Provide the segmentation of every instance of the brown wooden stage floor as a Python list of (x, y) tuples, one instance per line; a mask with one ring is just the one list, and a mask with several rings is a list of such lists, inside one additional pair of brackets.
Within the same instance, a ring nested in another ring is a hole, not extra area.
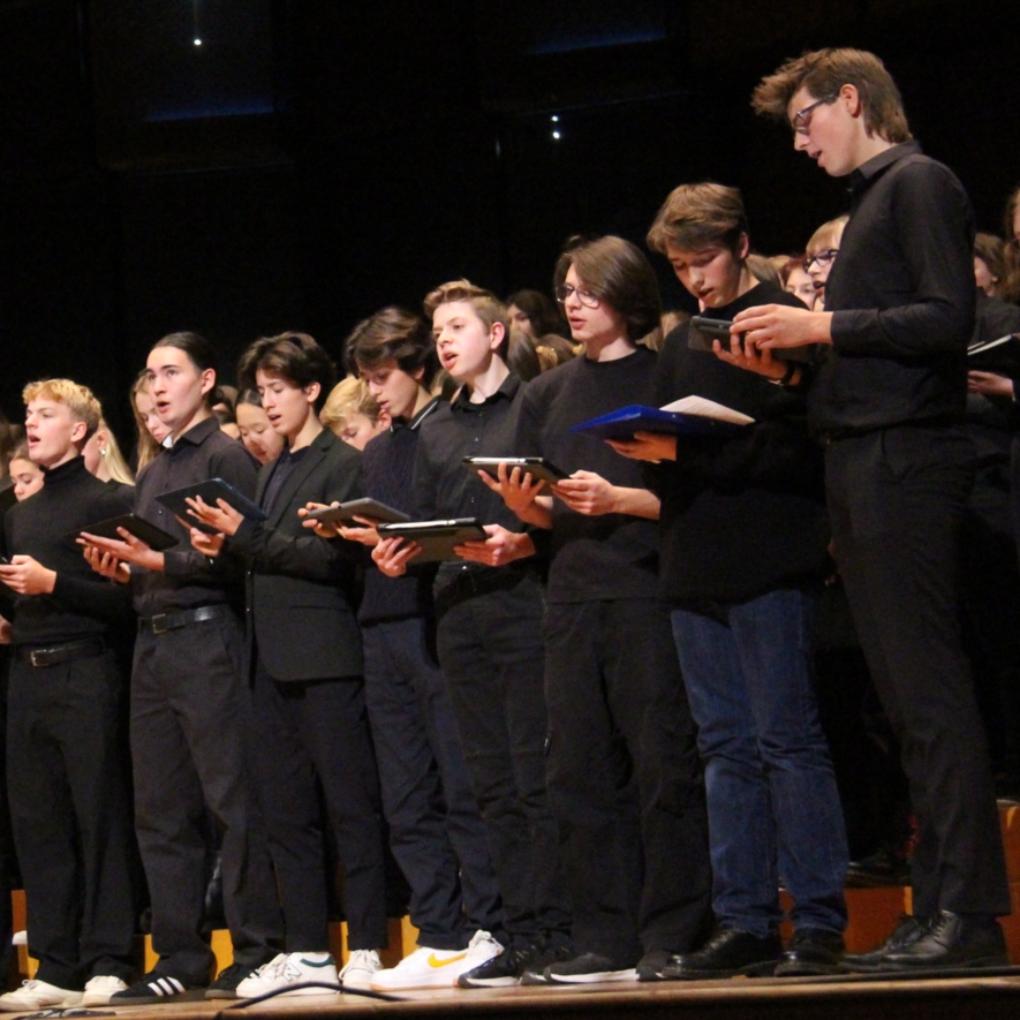
[(628, 1019), (634, 1017), (730, 1020), (765, 1017), (787, 1020), (867, 1020), (941, 1018), (956, 1020), (991, 1020), (1020, 1018), (1020, 967), (1005, 971), (966, 977), (886, 979), (876, 977), (809, 979), (737, 979), (722, 981), (613, 984), (586, 988), (550, 987), (523, 987), (487, 990), (442, 990), (402, 993), (399, 1001), (382, 1001), (350, 994), (278, 999), (239, 1008), (237, 1002), (202, 1000), (161, 1005), (95, 1009), (92, 1014), (143, 1020), (240, 1020), (249, 1014), (286, 1020), (314, 1020), (451, 1016), (458, 1020), (510, 1018), (521, 1020), (562, 1020), (591, 1017)]

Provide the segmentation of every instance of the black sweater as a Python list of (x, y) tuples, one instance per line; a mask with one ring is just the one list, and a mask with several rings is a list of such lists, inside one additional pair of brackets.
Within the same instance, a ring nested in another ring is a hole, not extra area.
[[(797, 585), (820, 576), (826, 567), (827, 526), (824, 509), (821, 452), (807, 434), (803, 397), (688, 346), (688, 328), (685, 324), (668, 335), (656, 370), (655, 401), (658, 406), (689, 395), (700, 395), (755, 417), (755, 422), (729, 437), (685, 438), (678, 443), (677, 460), (647, 470), (649, 480), (663, 501), (660, 525), (662, 548), (661, 595), (672, 602), (697, 605), (712, 602), (739, 602), (785, 585)], [(730, 305), (713, 311), (713, 317), (730, 319), (741, 309), (765, 303), (801, 304), (776, 286), (762, 283)]]
[[(618, 456), (606, 443), (571, 431), (571, 426), (630, 404), (651, 402), (655, 354), (642, 346), (626, 357), (601, 363), (580, 357), (540, 375), (530, 382), (524, 394), (513, 453), (520, 456), (542, 455), (568, 474), (581, 469), (597, 473), (616, 486), (646, 488), (640, 463)], [(554, 603), (655, 597), (658, 565), (658, 543), (655, 521), (617, 514), (586, 516), (571, 510), (559, 498), (554, 500), (547, 599)]]
[(80, 456), (47, 472), (43, 489), (9, 509), (3, 517), (3, 545), (5, 556), (28, 555), (58, 574), (52, 595), (21, 596), (2, 585), (2, 613), (12, 617), (14, 645), (48, 645), (108, 634), (109, 624), (123, 620), (130, 615), (129, 587), (110, 582), (91, 570), (73, 538), (90, 524), (131, 511), (131, 488), (114, 489), (88, 473)]

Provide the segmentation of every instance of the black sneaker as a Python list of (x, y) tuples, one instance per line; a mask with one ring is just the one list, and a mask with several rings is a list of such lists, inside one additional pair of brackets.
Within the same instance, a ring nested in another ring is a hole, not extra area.
[(200, 983), (193, 983), (174, 976), (153, 971), (147, 974), (124, 990), (114, 993), (110, 999), (110, 1005), (126, 1005), (194, 1000), (202, 997), (204, 989)]
[(666, 950), (657, 949), (646, 952), (638, 963), (636, 969), (637, 979), (641, 982), (647, 982), (664, 980), (664, 969), (676, 955)]
[(541, 943), (535, 942), (516, 947), (506, 948), (501, 953), (459, 976), (457, 983), (460, 988), (506, 987), (518, 984), (526, 966), (541, 952), (542, 947)]
[(571, 960), (577, 955), (572, 946), (561, 941), (545, 948), (541, 953), (527, 964), (522, 974), (520, 984), (525, 985), (548, 985), (551, 981), (546, 975), (546, 971), (549, 966)]
[(233, 999), (238, 998), (237, 991), (237, 985), (257, 969), (245, 964), (235, 963), (223, 969), (205, 991), (205, 999)]
[(554, 963), (546, 967), (544, 972), (548, 980), (553, 983), (580, 984), (636, 980), (637, 975), (633, 964), (611, 959), (601, 954), (589, 952), (581, 954), (562, 962)]
[(669, 980), (698, 980), (724, 978), (740, 975), (753, 976), (771, 975), (781, 955), (782, 948), (778, 935), (772, 934), (762, 937), (735, 929), (718, 929), (700, 949), (694, 952), (677, 955), (663, 968), (663, 978)]

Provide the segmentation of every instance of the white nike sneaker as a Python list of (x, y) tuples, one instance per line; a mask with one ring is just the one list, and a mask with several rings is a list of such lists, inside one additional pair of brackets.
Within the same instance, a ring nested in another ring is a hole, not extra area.
[(239, 983), (236, 990), (238, 998), (252, 998), (278, 991), (283, 996), (312, 995), (337, 995), (339, 991), (320, 987), (298, 987), (309, 982), (338, 985), (338, 975), (332, 955), (326, 952), (294, 953), (280, 953)]
[(0, 1010), (14, 1012), (34, 1011), (52, 1007), (62, 1008), (80, 1005), (82, 998), (82, 992), (62, 988), (38, 979), (24, 980), (18, 989), (0, 996)]
[(112, 975), (96, 975), (86, 983), (81, 1004), (86, 1007), (109, 1005), (112, 995), (127, 989), (127, 983), (119, 977)]
[(479, 966), (503, 951), (502, 945), (487, 932), (480, 930), (475, 933), (465, 950), (447, 950), (421, 946), (406, 957), (395, 967), (379, 971), (372, 977), (370, 988), (376, 991), (393, 991), (456, 986), (460, 975)]
[(370, 989), (373, 977), (384, 968), (376, 950), (358, 949), (350, 952), (348, 961), (341, 970), (339, 974), (340, 982), (344, 989)]

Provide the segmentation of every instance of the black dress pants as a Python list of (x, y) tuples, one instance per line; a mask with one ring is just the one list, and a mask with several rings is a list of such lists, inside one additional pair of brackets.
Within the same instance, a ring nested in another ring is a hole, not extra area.
[(343, 901), (350, 949), (378, 949), (386, 946), (384, 846), (377, 774), (364, 701), (364, 689), (361, 677), (305, 681), (276, 681), (257, 660), (253, 688), (255, 755), (259, 800), (269, 835), (270, 851), (279, 885), (287, 951), (328, 951), (328, 896), (319, 789), (335, 836), (336, 848), (344, 874)]
[(392, 852), (411, 888), (410, 917), (419, 931), (419, 944), (445, 950), (463, 948), (475, 930), (499, 931), (503, 925), (499, 891), (492, 865), (487, 830), (479, 812), (447, 688), (429, 639), (430, 622), (420, 617), (370, 623), (363, 627), (366, 701), (370, 719)]
[(281, 936), (281, 922), (264, 829), (255, 800), (246, 744), (250, 739), (251, 715), (250, 697), (241, 680), (241, 629), (234, 617), (219, 617), (157, 635), (142, 631), (135, 646), (130, 719), (135, 788), (136, 830), (151, 897), (153, 947), (160, 957), (156, 970), (194, 984), (205, 984), (215, 958), (202, 934), (206, 885), (206, 805), (222, 831), (223, 902), (236, 962), (255, 967), (276, 954)]
[(546, 793), (544, 750), (547, 722), (543, 683), (543, 657), (541, 633), (542, 589), (535, 579), (510, 572), (464, 570), (453, 580), (442, 570), (437, 581), (438, 649), (478, 805), (486, 825), (504, 909), (505, 932), (495, 934), (512, 945), (532, 941), (541, 936), (566, 939), (569, 931), (568, 899), (560, 863), (557, 828)]
[(969, 664), (962, 651), (959, 621), (960, 528), (973, 477), (973, 448), (965, 433), (953, 427), (916, 425), (890, 428), (832, 442), (826, 449), (826, 484), (836, 555), (863, 649), (881, 701), (897, 735), (920, 833), (912, 868), (915, 914), (927, 917), (939, 909), (990, 916), (1010, 913), (1001, 837), (984, 730), (975, 699)]
[(644, 951), (690, 951), (705, 932), (710, 910), (711, 882), (704, 788), (694, 726), (680, 672), (667, 610), (654, 598), (550, 604), (546, 612), (546, 685), (550, 732), (547, 772), (550, 799), (559, 825), (563, 862), (571, 895), (574, 941), (578, 952), (593, 951), (623, 965), (634, 965)]
[(134, 865), (126, 749), (123, 736), (124, 684), (111, 650), (104, 653), (46, 667), (33, 667), (14, 656), (10, 669), (7, 740), (7, 775), (13, 831), (27, 897), (30, 953), (39, 960), (38, 979), (66, 988), (80, 988), (91, 976), (113, 975), (126, 979), (132, 975), (135, 916), (131, 877)]

